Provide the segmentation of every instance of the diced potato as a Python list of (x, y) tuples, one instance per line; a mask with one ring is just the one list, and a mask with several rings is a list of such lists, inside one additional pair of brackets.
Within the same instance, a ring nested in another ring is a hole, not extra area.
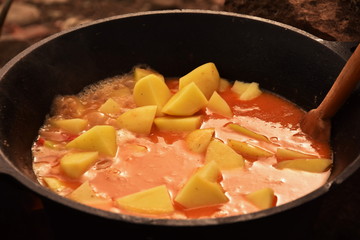
[(80, 152), (72, 153), (70, 152), (62, 157), (60, 160), (60, 167), (63, 172), (69, 177), (74, 178), (78, 178), (86, 172), (95, 162), (98, 158), (98, 152)]
[(115, 200), (118, 206), (127, 210), (141, 213), (156, 214), (164, 214), (173, 212), (174, 210), (170, 196), (167, 189), (165, 185), (162, 185), (145, 190), (132, 194), (119, 198)]
[(247, 83), (239, 81), (235, 81), (231, 89), (234, 92), (238, 94), (240, 100), (251, 100), (257, 97), (262, 94), (262, 92), (259, 87), (259, 84), (255, 82), (249, 83)]
[(259, 84), (255, 82), (252, 82), (248, 87), (244, 93), (240, 96), (240, 100), (250, 100), (254, 99), (262, 94), (262, 92), (259, 88)]
[(83, 183), (71, 193), (68, 195), (66, 196), (69, 198), (75, 201), (85, 204), (95, 205), (100, 204), (106, 203), (112, 200), (106, 199), (96, 195), (96, 194), (90, 185), (88, 181), (86, 181)]
[(303, 153), (298, 151), (293, 150), (284, 148), (277, 148), (275, 155), (278, 161), (288, 160), (299, 159), (306, 159), (317, 158), (317, 156)]
[(215, 113), (216, 113), (229, 118), (233, 116), (232, 110), (231, 109), (227, 102), (215, 91), (214, 92), (208, 102), (207, 108)]
[(192, 131), (196, 129), (200, 128), (202, 122), (202, 118), (199, 114), (199, 116), (183, 117), (159, 117), (154, 119), (154, 122), (157, 128), (162, 131), (178, 132), (181, 131)]
[(332, 164), (332, 160), (323, 158), (318, 158), (314, 159), (298, 159), (281, 161), (273, 166), (279, 169), (289, 168), (289, 169), (305, 171), (310, 172), (319, 173), (324, 172), (328, 170)]
[(244, 127), (238, 124), (230, 123), (225, 126), (237, 132), (249, 137), (257, 140), (266, 142), (271, 143), (271, 142), (266, 136), (259, 134)]
[(78, 118), (74, 118), (72, 119), (58, 119), (50, 120), (50, 123), (54, 126), (61, 129), (73, 134), (78, 134), (83, 131), (87, 127), (88, 121), (84, 119)]
[(239, 97), (246, 91), (250, 83), (248, 83), (240, 81), (235, 81), (233, 84), (232, 88), (231, 86), (231, 91), (235, 92)]
[(211, 162), (207, 163), (196, 172), (195, 174), (200, 177), (212, 182), (219, 182), (222, 177), (221, 171), (218, 165), (215, 161), (209, 161)]
[(180, 90), (192, 82), (194, 82), (199, 88), (203, 93), (207, 99), (209, 99), (213, 93), (213, 92), (217, 90), (219, 86), (220, 78), (219, 73), (214, 63), (210, 62), (205, 64), (204, 64), (196, 68), (189, 73), (179, 79), (179, 88)]
[(111, 156), (115, 156), (117, 151), (116, 135), (116, 131), (114, 127), (107, 125), (98, 125), (93, 127), (67, 144), (66, 147), (70, 149), (79, 149), (87, 151), (97, 151), (100, 153)]
[(197, 153), (201, 153), (205, 152), (215, 132), (215, 128), (210, 128), (206, 129), (197, 129), (191, 132), (186, 136), (185, 141), (188, 148), (192, 151)]
[(225, 79), (221, 78), (220, 79), (218, 89), (219, 92), (223, 92), (227, 90), (227, 89), (231, 87), (231, 85), (229, 81)]
[(134, 87), (133, 94), (134, 99), (136, 106), (140, 106), (155, 105), (157, 106), (157, 115), (159, 116), (161, 115), (161, 111), (163, 107), (167, 102), (171, 98), (172, 94), (163, 79), (153, 74), (151, 74), (144, 77), (137, 82)]
[(144, 106), (131, 109), (119, 116), (116, 121), (119, 127), (122, 128), (126, 129), (135, 133), (142, 134), (149, 134), (151, 130), (153, 124), (157, 109), (157, 105), (151, 105), (149, 106)]
[(151, 75), (149, 74), (153, 74), (155, 75), (164, 81), (165, 81), (163, 76), (155, 71), (147, 68), (135, 67), (134, 70), (134, 78), (135, 82), (139, 81), (141, 79), (146, 76)]
[(63, 190), (66, 187), (64, 183), (60, 180), (54, 177), (44, 177), (43, 179), (46, 184), (51, 190), (55, 192), (59, 192)]
[(240, 154), (245, 158), (248, 160), (256, 160), (259, 158), (264, 158), (273, 156), (273, 153), (259, 147), (249, 144), (245, 142), (241, 142), (236, 140), (230, 139), (228, 141), (228, 145), (233, 149)]
[(221, 141), (217, 139), (213, 139), (210, 143), (207, 149), (205, 157), (205, 163), (212, 162), (210, 161), (215, 161), (222, 170), (225, 169), (230, 169), (242, 167), (244, 166), (244, 160), (242, 156), (235, 151), (230, 147)]
[(102, 104), (98, 110), (103, 113), (110, 114), (116, 114), (120, 113), (121, 109), (121, 107), (114, 99), (110, 98), (103, 104)]
[(162, 113), (175, 116), (190, 116), (197, 112), (206, 106), (208, 102), (204, 95), (195, 83), (191, 82), (191, 83), (187, 85), (180, 90), (174, 95), (172, 96), (162, 109)]
[(273, 189), (269, 188), (265, 188), (252, 192), (246, 195), (246, 199), (249, 200), (249, 201), (260, 209), (262, 210), (270, 208), (275, 206), (276, 204), (276, 197), (274, 194), (274, 193)]
[(185, 208), (192, 208), (203, 207), (213, 205), (222, 204), (228, 202), (229, 200), (225, 194), (223, 189), (221, 185), (217, 182), (213, 182), (206, 179), (196, 174), (190, 178), (176, 196), (175, 201)]

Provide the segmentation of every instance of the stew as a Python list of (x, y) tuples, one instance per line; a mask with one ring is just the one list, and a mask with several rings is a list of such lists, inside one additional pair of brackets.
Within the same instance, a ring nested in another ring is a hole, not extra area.
[(307, 194), (324, 184), (330, 174), (332, 152), (329, 145), (312, 139), (301, 131), (299, 124), (304, 112), (301, 108), (277, 95), (262, 89), (257, 82), (228, 81), (220, 77), (214, 63), (206, 63), (178, 79), (168, 79), (151, 68), (138, 65), (128, 74), (107, 79), (86, 88), (78, 95), (58, 96), (54, 101), (52, 110), (45, 122), (33, 147), (33, 168), (41, 184), (63, 196), (90, 206), (113, 212), (159, 218), (210, 218), (244, 214), (265, 209), (289, 202)]

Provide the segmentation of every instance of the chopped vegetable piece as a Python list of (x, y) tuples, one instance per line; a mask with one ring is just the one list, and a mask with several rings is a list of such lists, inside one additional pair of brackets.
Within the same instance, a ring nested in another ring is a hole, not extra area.
[(108, 203), (111, 201), (107, 199), (106, 199), (96, 195), (96, 194), (92, 188), (89, 183), (89, 181), (86, 181), (83, 183), (71, 193), (67, 196), (69, 198), (75, 201), (85, 204), (95, 205), (100, 204)]
[(257, 97), (262, 94), (261, 90), (259, 88), (259, 84), (255, 82), (249, 83), (247, 83), (239, 81), (235, 81), (231, 89), (234, 92), (238, 94), (240, 100), (242, 100), (246, 101), (251, 100)]
[(161, 113), (163, 107), (167, 102), (171, 98), (172, 94), (163, 79), (154, 74), (150, 74), (137, 81), (134, 87), (133, 94), (134, 99), (135, 103), (138, 107), (142, 106), (155, 105), (157, 106), (157, 116), (163, 115)]
[(214, 92), (209, 100), (207, 107), (209, 109), (215, 113), (229, 118), (233, 116), (232, 110), (225, 100), (215, 91)]
[(238, 124), (230, 123), (225, 126), (237, 132), (247, 136), (249, 137), (257, 140), (266, 142), (271, 143), (271, 142), (266, 136), (259, 134), (244, 127)]
[(231, 139), (229, 140), (228, 141), (228, 145), (237, 152), (239, 153), (248, 160), (256, 160), (259, 158), (264, 158), (273, 156), (273, 153), (270, 152), (259, 147), (249, 144), (245, 142), (241, 142), (236, 140)]
[(309, 172), (320, 173), (325, 171), (329, 169), (332, 163), (332, 160), (328, 159), (320, 158), (316, 158), (318, 159), (300, 159), (288, 160), (282, 161), (274, 165), (275, 168), (282, 169), (287, 168), (295, 170), (300, 170)]
[(222, 204), (228, 202), (229, 200), (225, 194), (223, 189), (221, 185), (217, 182), (213, 181), (215, 179), (212, 174), (214, 173), (213, 170), (209, 170), (210, 173), (205, 174), (206, 169), (204, 172), (200, 170), (196, 173), (186, 182), (184, 186), (176, 196), (175, 201), (185, 208), (192, 208), (203, 207), (213, 205)]
[(194, 152), (199, 153), (205, 152), (214, 134), (215, 130), (214, 128), (209, 128), (207, 129), (197, 129), (191, 132), (186, 136), (185, 140), (187, 145), (190, 150)]
[(171, 199), (167, 189), (165, 185), (161, 185), (156, 187), (145, 190), (116, 199), (116, 203), (121, 207), (127, 210), (136, 212), (154, 214), (161, 214), (170, 213), (174, 211)]
[(117, 123), (120, 128), (124, 128), (135, 133), (142, 134), (149, 134), (151, 130), (153, 124), (157, 109), (157, 106), (151, 105), (152, 106), (147, 106), (139, 107), (132, 109), (129, 110), (121, 115), (116, 119)]
[(197, 175), (200, 177), (212, 182), (218, 182), (221, 180), (222, 176), (221, 171), (218, 165), (215, 161), (211, 161), (207, 163), (196, 172), (196, 176)]
[(88, 123), (88, 121), (84, 119), (78, 118), (75, 118), (71, 119), (57, 119), (51, 120), (51, 124), (54, 126), (64, 130), (70, 133), (74, 134), (78, 134), (84, 130), (85, 130), (86, 127)]
[(49, 188), (55, 192), (59, 192), (63, 190), (65, 188), (65, 184), (60, 180), (56, 178), (52, 177), (44, 177), (43, 179), (46, 184)]
[(205, 96), (200, 90), (195, 83), (192, 82), (177, 92), (176, 94), (172, 96), (162, 109), (163, 113), (174, 116), (190, 116), (194, 114), (206, 106), (208, 102)]
[(134, 76), (135, 82), (139, 81), (141, 79), (146, 76), (151, 75), (149, 74), (153, 74), (155, 75), (164, 81), (165, 81), (163, 76), (155, 71), (151, 69), (143, 68), (139, 67), (135, 67), (134, 70)]
[(223, 92), (227, 90), (227, 89), (231, 87), (231, 85), (229, 81), (225, 79), (221, 78), (220, 78), (218, 90), (219, 92)]
[(119, 114), (121, 110), (121, 107), (114, 99), (110, 98), (103, 104), (102, 104), (98, 110), (103, 113), (110, 114)]
[(303, 153), (298, 151), (293, 150), (284, 148), (277, 148), (275, 155), (278, 161), (288, 160), (299, 159), (306, 159), (317, 158), (317, 156)]
[(114, 127), (107, 125), (97, 125), (92, 128), (76, 138), (68, 143), (66, 147), (70, 149), (79, 149), (87, 151), (98, 151), (98, 152), (106, 155), (115, 156), (117, 151), (116, 136), (116, 131)]
[(60, 160), (60, 167), (63, 172), (69, 177), (74, 178), (78, 178), (88, 170), (95, 162), (98, 158), (98, 152), (82, 152), (72, 153), (70, 152), (62, 157)]
[(192, 131), (199, 128), (202, 122), (202, 117), (200, 116), (192, 116), (190, 117), (159, 117), (154, 119), (154, 122), (157, 128), (162, 131), (176, 132), (183, 131)]
[(205, 157), (205, 163), (207, 163), (211, 161), (215, 161), (221, 169), (229, 169), (243, 167), (244, 165), (244, 160), (242, 156), (232, 149), (232, 148), (221, 141), (217, 139), (213, 139), (210, 143), (207, 149)]
[(214, 63), (210, 62), (205, 64), (204, 64), (196, 68), (189, 73), (179, 79), (179, 88), (180, 90), (184, 88), (186, 86), (193, 82), (196, 84), (203, 93), (207, 99), (209, 99), (213, 93), (213, 92), (217, 90), (219, 86), (220, 78), (219, 73)]
[(274, 191), (270, 188), (265, 188), (252, 192), (246, 195), (246, 199), (248, 200), (256, 206), (261, 209), (267, 209), (275, 206), (276, 204), (276, 196), (274, 195)]

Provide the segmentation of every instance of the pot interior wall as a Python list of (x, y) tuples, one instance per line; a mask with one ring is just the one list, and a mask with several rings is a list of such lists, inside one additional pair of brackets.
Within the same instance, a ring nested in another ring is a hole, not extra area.
[[(255, 81), (259, 82), (261, 87), (287, 98), (307, 110), (315, 107), (320, 103), (344, 64), (344, 60), (339, 56), (312, 38), (270, 23), (230, 14), (180, 12), (134, 15), (126, 18), (120, 17), (107, 20), (52, 37), (25, 51), (4, 68), (0, 84), (0, 139), (2, 151), (21, 173), (34, 180), (35, 178), (31, 168), (31, 147), (39, 129), (50, 109), (50, 105), (54, 97), (59, 94), (73, 94), (78, 92), (85, 86), (105, 78), (129, 72), (136, 64), (146, 64), (169, 77), (183, 75), (197, 66), (210, 61), (216, 64), (222, 77), (232, 80)], [(341, 115), (334, 120), (333, 137), (332, 141), (336, 160), (331, 180), (335, 178), (359, 155), (360, 151), (356, 144), (360, 139), (360, 109), (356, 106), (360, 101), (359, 89), (341, 111)]]

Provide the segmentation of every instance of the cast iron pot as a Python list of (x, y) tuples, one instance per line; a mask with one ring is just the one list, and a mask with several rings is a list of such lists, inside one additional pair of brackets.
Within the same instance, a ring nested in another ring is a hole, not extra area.
[[(18, 55), (3, 68), (0, 73), (0, 172), (9, 175), (53, 205), (61, 208), (61, 213), (66, 215), (70, 211), (97, 222), (108, 221), (125, 224), (129, 228), (141, 225), (156, 228), (207, 227), (232, 226), (236, 229), (250, 222), (274, 221), (279, 217), (287, 216), (291, 219), (298, 219), (296, 212), (303, 212), (302, 206), (308, 205), (341, 183), (360, 167), (360, 149), (357, 144), (360, 140), (360, 107), (360, 92), (358, 87), (353, 94), (333, 120), (331, 143), (334, 151), (334, 164), (330, 178), (324, 186), (292, 202), (270, 209), (249, 214), (229, 217), (209, 219), (177, 220), (146, 218), (113, 213), (92, 208), (59, 196), (38, 184), (32, 169), (31, 147), (56, 95), (74, 94), (80, 92), (83, 87), (108, 77), (128, 73), (135, 64), (147, 64), (170, 78), (183, 75), (201, 64), (211, 61), (217, 65), (221, 76), (227, 79), (259, 82), (261, 87), (280, 95), (308, 110), (316, 107), (324, 97), (344, 65), (351, 52), (341, 44), (324, 41), (309, 34), (289, 26), (263, 19), (231, 13), (194, 10), (173, 10), (132, 14), (105, 19), (56, 34), (30, 47)], [(305, 215), (305, 221), (309, 221), (310, 217)]]

